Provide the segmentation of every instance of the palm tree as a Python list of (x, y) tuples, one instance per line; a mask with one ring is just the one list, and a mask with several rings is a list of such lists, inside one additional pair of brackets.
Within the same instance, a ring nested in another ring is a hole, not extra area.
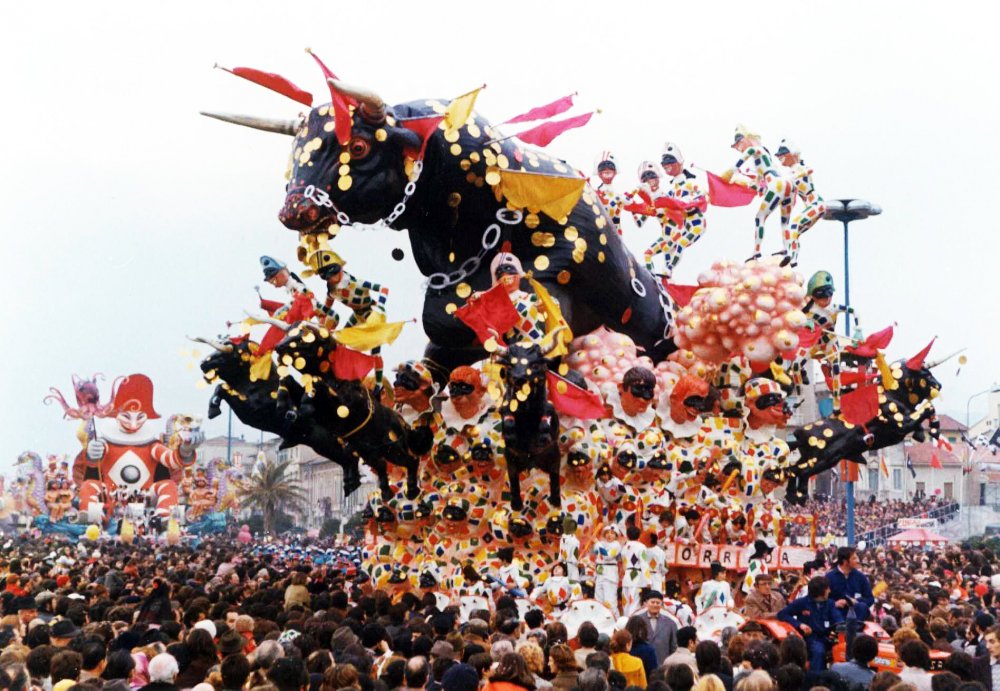
[(275, 518), (280, 510), (285, 509), (300, 511), (306, 502), (306, 496), (297, 482), (286, 477), (286, 472), (291, 464), (291, 460), (281, 461), (274, 461), (267, 459), (257, 464), (249, 479), (245, 481), (239, 491), (241, 504), (252, 510), (259, 510), (263, 515), (264, 531), (269, 534), (273, 533)]

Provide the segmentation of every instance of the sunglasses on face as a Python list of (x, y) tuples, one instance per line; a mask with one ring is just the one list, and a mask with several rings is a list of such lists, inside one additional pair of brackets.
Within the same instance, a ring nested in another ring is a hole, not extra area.
[(510, 264), (501, 264), (497, 269), (495, 273), (495, 277), (499, 278), (505, 275), (514, 275), (518, 274), (518, 270), (514, 265)]
[(813, 298), (818, 298), (823, 299), (832, 297), (835, 292), (833, 286), (826, 286), (815, 289), (812, 294)]
[(448, 390), (451, 396), (456, 397), (471, 394), (476, 389), (473, 385), (465, 382), (457, 381), (453, 381), (448, 383)]
[(684, 406), (702, 412), (706, 412), (711, 410), (713, 406), (712, 400), (710, 398), (697, 396), (690, 396), (685, 398), (683, 402)]

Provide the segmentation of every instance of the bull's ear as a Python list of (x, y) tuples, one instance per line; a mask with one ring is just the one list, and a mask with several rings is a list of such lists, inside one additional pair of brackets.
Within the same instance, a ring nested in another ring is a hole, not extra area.
[(423, 143), (421, 137), (415, 132), (402, 127), (385, 127), (390, 139), (401, 146), (405, 149), (419, 151)]

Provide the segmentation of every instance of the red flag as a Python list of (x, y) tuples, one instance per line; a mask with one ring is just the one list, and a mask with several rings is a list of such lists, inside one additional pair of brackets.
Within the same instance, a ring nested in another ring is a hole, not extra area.
[(814, 346), (819, 340), (822, 334), (821, 328), (802, 328), (797, 331), (797, 335), (799, 340), (799, 348), (808, 350)]
[(943, 469), (943, 466), (936, 452), (932, 452), (931, 456), (930, 467), (938, 469)]
[(284, 303), (277, 301), (262, 299), (260, 301), (260, 307), (267, 312), (268, 315), (273, 316), (275, 312), (284, 307)]
[(953, 447), (951, 443), (947, 439), (943, 437), (938, 437), (935, 441), (935, 445), (940, 449), (948, 451), (949, 453), (953, 451)]
[(888, 346), (892, 339), (894, 333), (892, 325), (882, 330), (869, 335), (864, 341), (856, 346), (848, 348), (847, 351), (858, 356), (869, 358), (877, 356), (877, 350), (883, 350)]
[(336, 136), (341, 145), (345, 146), (349, 143), (353, 124), (349, 109), (349, 105), (356, 105), (353, 100), (340, 92), (329, 80), (339, 81), (338, 77), (328, 68), (318, 56), (311, 51), (308, 51), (317, 63), (326, 78), (329, 89), (334, 110), (334, 123)]
[(640, 201), (633, 201), (623, 205), (623, 210), (631, 213), (640, 215), (651, 216), (656, 214), (656, 209), (650, 196), (644, 189), (638, 189), (633, 196), (626, 192), (626, 197), (638, 197)]
[(289, 324), (311, 319), (315, 314), (315, 307), (311, 293), (296, 293), (293, 299), (288, 311), (283, 319)]
[(561, 377), (551, 371), (547, 371), (547, 383), (548, 399), (559, 413), (574, 417), (582, 420), (606, 418), (606, 409), (599, 395), (587, 389), (584, 389)]
[(860, 479), (859, 467), (857, 463), (845, 459), (841, 461), (841, 476), (845, 482), (858, 482)]
[(357, 351), (339, 344), (329, 355), (328, 357), (333, 366), (334, 375), (337, 379), (346, 380), (361, 380), (375, 367), (378, 361), (377, 357)]
[(220, 69), (277, 92), (308, 107), (312, 105), (313, 98), (312, 94), (302, 89), (287, 79), (279, 75), (247, 67), (237, 67), (230, 69), (217, 65)]
[(545, 147), (558, 136), (571, 129), (582, 127), (587, 124), (593, 115), (593, 111), (584, 114), (557, 121), (546, 122), (514, 135), (523, 142), (541, 147)]
[(686, 285), (672, 284), (664, 281), (664, 287), (667, 293), (672, 297), (679, 307), (683, 308), (689, 304), (694, 295), (701, 287), (696, 285)]
[(283, 329), (272, 325), (265, 334), (260, 343), (257, 355), (261, 355), (271, 351), (285, 337), (286, 333)]
[(422, 158), (428, 142), (431, 136), (438, 128), (444, 117), (443, 115), (435, 115), (430, 117), (414, 118), (399, 121), (399, 125), (417, 134), (423, 142), (419, 151), (404, 150), (405, 154), (414, 158)]
[(727, 182), (722, 178), (706, 170), (709, 188), (709, 201), (712, 205), (724, 207), (734, 207), (747, 205), (758, 195), (755, 189), (732, 183)]
[(489, 290), (484, 292), (455, 311), (454, 315), (475, 332), (480, 343), (484, 343), (492, 337), (491, 328), (500, 334), (504, 334), (516, 325), (520, 320), (520, 316), (510, 299), (503, 285), (499, 283)]
[(878, 385), (863, 385), (854, 390), (841, 396), (841, 406), (842, 416), (845, 421), (857, 425), (865, 425), (879, 413), (878, 394)]
[(933, 345), (936, 339), (936, 337), (917, 354), (906, 361), (906, 367), (911, 370), (922, 370), (925, 359)]
[(535, 107), (524, 113), (516, 116), (499, 124), (513, 124), (532, 121), (555, 116), (560, 114), (570, 109), (573, 105), (573, 99), (576, 94), (574, 93), (542, 106)]

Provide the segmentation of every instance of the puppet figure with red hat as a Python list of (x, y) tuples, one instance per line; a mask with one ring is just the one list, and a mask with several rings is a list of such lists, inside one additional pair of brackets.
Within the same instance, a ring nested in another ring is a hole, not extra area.
[[(85, 512), (92, 502), (103, 504), (101, 497), (111, 495), (119, 490), (149, 492), (156, 498), (156, 514), (161, 518), (168, 518), (172, 509), (178, 503), (178, 482), (184, 469), (196, 462), (196, 448), (205, 438), (199, 429), (187, 430), (174, 450), (164, 443), (149, 421), (161, 418), (153, 406), (153, 384), (145, 374), (132, 374), (123, 381), (116, 392), (111, 416), (96, 419), (93, 434), (77, 458), (76, 464), (83, 467), (83, 480), (80, 484), (80, 506)], [(104, 506), (106, 517), (110, 507)]]

